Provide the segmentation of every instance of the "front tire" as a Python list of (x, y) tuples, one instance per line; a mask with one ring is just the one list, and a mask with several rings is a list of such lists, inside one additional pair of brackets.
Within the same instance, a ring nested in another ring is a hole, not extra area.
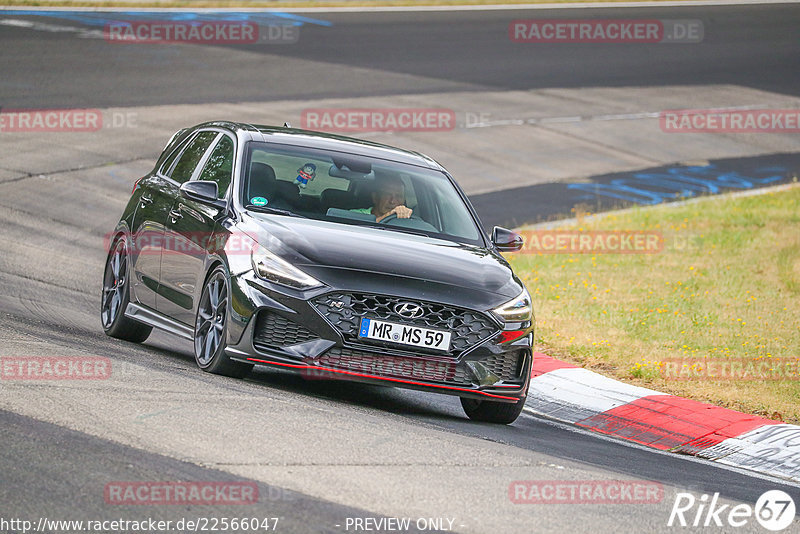
[(146, 341), (153, 328), (126, 317), (124, 313), (129, 301), (129, 260), (127, 252), (127, 242), (125, 237), (120, 237), (115, 242), (109, 253), (104, 273), (101, 301), (101, 323), (106, 334), (112, 337), (132, 342), (140, 343)]
[(461, 397), (461, 402), (463, 410), (470, 419), (475, 421), (499, 424), (509, 424), (514, 422), (518, 417), (524, 408), (526, 397), (522, 397), (520, 400), (513, 404), (500, 402), (474, 399)]
[(252, 370), (254, 364), (248, 364), (232, 361), (225, 353), (229, 295), (224, 267), (218, 266), (211, 273), (206, 280), (196, 315), (194, 338), (196, 364), (204, 371), (231, 377), (242, 378)]

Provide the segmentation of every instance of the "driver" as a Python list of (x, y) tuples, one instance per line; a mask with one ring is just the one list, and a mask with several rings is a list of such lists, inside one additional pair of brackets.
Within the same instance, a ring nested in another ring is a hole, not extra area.
[(403, 182), (399, 177), (394, 176), (378, 175), (375, 180), (375, 188), (372, 194), (373, 207), (350, 210), (356, 212), (370, 214), (376, 216), (376, 222), (379, 222), (393, 214), (400, 218), (410, 218), (413, 210), (405, 205), (405, 186)]

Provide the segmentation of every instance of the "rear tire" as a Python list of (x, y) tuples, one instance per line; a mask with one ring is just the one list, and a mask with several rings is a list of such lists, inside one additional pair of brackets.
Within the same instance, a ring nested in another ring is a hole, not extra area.
[(236, 378), (243, 378), (251, 371), (254, 365), (233, 361), (225, 353), (229, 294), (225, 272), (222, 266), (217, 266), (207, 278), (198, 307), (195, 324), (194, 338), (195, 354), (196, 363), (203, 371)]
[(150, 335), (153, 328), (126, 317), (124, 313), (129, 302), (129, 261), (127, 251), (127, 242), (125, 237), (119, 237), (110, 249), (104, 272), (103, 285), (101, 297), (101, 323), (105, 333), (109, 336), (127, 341), (139, 343), (144, 342)]
[(526, 396), (522, 398), (516, 403), (506, 403), (494, 401), (481, 400), (461, 397), (461, 402), (463, 410), (470, 419), (475, 421), (499, 424), (509, 424), (514, 422), (518, 417), (524, 408)]

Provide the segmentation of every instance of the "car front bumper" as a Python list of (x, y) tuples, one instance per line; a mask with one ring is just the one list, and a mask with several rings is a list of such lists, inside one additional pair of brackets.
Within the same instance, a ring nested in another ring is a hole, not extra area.
[[(292, 371), (308, 379), (335, 379), (421, 390), (491, 401), (515, 403), (526, 396), (532, 364), (532, 325), (528, 324), (524, 335), (515, 340), (503, 343), (496, 342), (503, 326), (486, 313), (439, 303), (421, 301), (414, 298), (371, 295), (372, 300), (354, 299), (345, 311), (348, 316), (324, 304), (332, 300), (340, 304), (343, 295), (364, 295), (355, 289), (333, 289), (328, 287), (305, 291), (275, 286), (246, 273), (232, 278), (231, 320), (226, 353), (233, 360)], [(372, 342), (353, 335), (352, 326), (363, 316), (384, 320), (393, 319), (387, 306), (378, 306), (374, 302), (387, 302), (397, 298), (430, 305), (441, 329), (442, 324), (461, 325), (453, 330), (452, 351), (439, 353), (392, 343)], [(452, 310), (461, 311), (469, 319), (481, 315), (481, 325), (461, 323)]]

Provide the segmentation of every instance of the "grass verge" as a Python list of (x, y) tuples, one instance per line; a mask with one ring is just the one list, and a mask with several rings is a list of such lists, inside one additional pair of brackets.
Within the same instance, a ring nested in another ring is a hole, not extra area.
[(533, 298), (537, 317), (536, 349), (609, 376), (661, 391), (793, 423), (800, 423), (800, 377), (797, 372), (800, 353), (800, 186), (786, 190), (751, 196), (711, 197), (680, 205), (639, 208), (588, 219), (579, 217), (575, 224), (558, 228), (560, 235), (590, 235), (594, 246), (614, 244), (605, 231), (639, 231), (658, 236), (661, 251), (646, 253), (601, 253), (597, 247), (588, 253), (542, 253), (545, 245), (558, 246), (536, 234), (538, 250), (509, 255), (509, 261), (527, 285)]

